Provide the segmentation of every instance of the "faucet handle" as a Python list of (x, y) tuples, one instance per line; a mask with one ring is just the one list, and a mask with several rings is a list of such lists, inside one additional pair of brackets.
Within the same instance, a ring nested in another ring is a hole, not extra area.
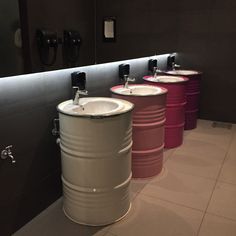
[(88, 95), (88, 91), (86, 90), (78, 90), (77, 92), (82, 95)]
[(181, 67), (180, 65), (175, 63), (176, 62), (173, 62), (172, 67), (173, 70), (177, 69)]
[(124, 75), (124, 81), (127, 82), (133, 82), (137, 79), (133, 78), (130, 78), (129, 75)]
[(135, 82), (136, 80), (137, 79), (128, 77), (127, 80), (127, 81), (131, 82)]
[(77, 86), (73, 86), (72, 88), (77, 92), (82, 95), (88, 95), (88, 91), (86, 90), (79, 90), (81, 89)]
[(80, 87), (76, 86), (71, 87), (75, 90), (79, 90), (79, 88)]

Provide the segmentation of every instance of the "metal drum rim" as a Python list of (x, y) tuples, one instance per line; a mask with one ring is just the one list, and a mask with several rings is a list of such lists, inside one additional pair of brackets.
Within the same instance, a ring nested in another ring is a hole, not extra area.
[[(128, 97), (144, 97), (159, 96), (165, 94), (169, 93), (167, 92), (169, 91), (165, 88), (160, 86), (156, 86), (154, 87), (158, 87), (162, 89), (162, 92), (161, 92), (157, 94), (140, 95), (136, 95), (134, 94), (130, 95), (118, 93), (114, 91), (115, 88), (119, 88), (124, 86), (122, 85), (118, 85), (116, 86), (112, 86), (114, 87), (110, 88), (110, 92), (116, 95)], [(136, 86), (152, 86), (154, 85), (142, 84), (133, 84), (128, 86), (131, 86), (129, 87)]]
[(173, 70), (166, 71), (165, 74), (177, 76), (186, 76), (186, 77), (190, 76), (190, 80), (192, 76), (201, 75), (203, 74), (203, 72), (195, 70), (187, 69), (181, 69), (179, 70), (175, 70), (178, 71), (190, 71), (194, 72), (194, 73), (186, 75), (179, 73), (181, 74), (175, 74), (171, 73)]
[(184, 80), (174, 82), (162, 81), (153, 81), (149, 80), (149, 78), (153, 78), (153, 76), (144, 76), (143, 79), (144, 80), (150, 83), (157, 84), (157, 83), (164, 84), (176, 84), (187, 83), (189, 80), (189, 78), (185, 76), (181, 76), (169, 75), (160, 75), (155, 77), (158, 78), (169, 76), (178, 77)]
[[(57, 105), (56, 110), (57, 108), (58, 113), (62, 114), (66, 116), (79, 118), (83, 118), (88, 119), (86, 118), (93, 119), (101, 119), (110, 118), (118, 116), (131, 112), (134, 108), (134, 104), (128, 101), (123, 99), (119, 99), (122, 103), (123, 102), (127, 103), (130, 107), (130, 108), (117, 112), (115, 112), (112, 114), (105, 115), (107, 114), (99, 115), (87, 115), (73, 114), (69, 114), (61, 110), (59, 107), (62, 103), (71, 101), (73, 100), (68, 100), (61, 103)], [(108, 98), (106, 97), (95, 97), (98, 98)], [(113, 99), (117, 99), (119, 98), (111, 98)]]

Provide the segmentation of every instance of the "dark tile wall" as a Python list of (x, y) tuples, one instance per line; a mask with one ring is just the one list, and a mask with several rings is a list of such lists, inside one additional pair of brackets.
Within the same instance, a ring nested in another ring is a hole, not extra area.
[[(178, 5), (178, 1), (171, 1), (171, 4), (166, 1), (147, 0), (143, 1), (131, 0), (121, 0), (117, 1), (103, 0), (97, 0), (96, 13), (96, 43), (97, 54), (96, 59), (98, 63), (108, 62), (110, 61), (127, 59), (163, 53), (169, 53), (175, 51), (177, 46), (176, 36), (177, 38), (177, 18), (176, 9)], [(108, 16), (116, 17), (116, 23), (117, 37), (115, 43), (103, 42), (103, 18)]]
[[(12, 151), (17, 161), (15, 165), (11, 164), (9, 159), (0, 161), (0, 235), (7, 236), (18, 229), (62, 195), (60, 176), (61, 172), (60, 159), (60, 150), (55, 141), (56, 139), (51, 133), (53, 120), (57, 116), (56, 106), (61, 102), (71, 98), (71, 83), (70, 74), (75, 71), (84, 71), (87, 75), (87, 89), (89, 92), (89, 96), (110, 96), (110, 88), (120, 82), (118, 76), (118, 66), (124, 61), (112, 63), (48, 72), (10, 77), (0, 78), (0, 152), (6, 145), (13, 145)], [(151, 58), (140, 58), (140, 59), (125, 61), (131, 65), (131, 76), (136, 78), (138, 83), (142, 83), (142, 76), (148, 74), (148, 60)], [(167, 55), (157, 57), (162, 69), (165, 69)]]
[(236, 123), (236, 95), (235, 97), (236, 81), (234, 78), (235, 65), (236, 39), (236, 5), (235, 1), (229, 0), (224, 1), (214, 0), (203, 0), (195, 1), (179, 0), (178, 45), (177, 50), (179, 53), (179, 61), (183, 66), (185, 68), (193, 68), (203, 71), (203, 77), (201, 91), (200, 117), (206, 119), (232, 122)]

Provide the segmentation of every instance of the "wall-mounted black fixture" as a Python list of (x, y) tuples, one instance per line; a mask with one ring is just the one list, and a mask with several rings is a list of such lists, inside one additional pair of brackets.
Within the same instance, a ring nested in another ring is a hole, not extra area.
[(172, 70), (173, 69), (173, 65), (175, 62), (175, 56), (173, 55), (169, 55), (167, 58), (167, 70)]
[(55, 32), (53, 31), (40, 29), (36, 31), (36, 37), (39, 54), (41, 62), (43, 65), (50, 66), (54, 64), (56, 60), (57, 55), (57, 51), (59, 40), (57, 36), (57, 32)]
[(151, 73), (155, 73), (154, 72), (157, 68), (157, 59), (150, 59), (148, 62), (148, 69)]
[(176, 64), (175, 61), (175, 56), (176, 55), (172, 54), (168, 56), (167, 59), (167, 70), (174, 70), (180, 67), (180, 65)]
[(81, 37), (78, 31), (72, 30), (64, 30), (63, 35), (64, 38), (63, 49), (66, 62), (72, 63), (76, 63), (78, 61), (79, 57), (79, 52), (81, 45), (82, 42)]
[(120, 65), (119, 66), (119, 76), (122, 80), (127, 76), (129, 76), (130, 72), (130, 65), (128, 64), (122, 64)]
[(81, 72), (77, 71), (79, 72), (73, 72), (71, 75), (71, 80), (73, 91), (73, 104), (76, 105), (80, 105), (80, 106), (83, 110), (84, 108), (79, 103), (80, 94), (81, 95), (88, 95), (88, 91), (84, 90), (86, 89), (86, 76), (85, 72)]
[(103, 41), (106, 42), (115, 42), (116, 40), (116, 18), (114, 17), (104, 17), (103, 22)]
[(124, 86), (125, 88), (129, 88), (128, 85), (129, 82), (134, 82), (135, 80), (135, 78), (130, 78), (130, 65), (128, 64), (122, 64), (120, 65), (119, 66), (119, 76), (123, 83), (124, 82), (125, 82)]
[(85, 90), (86, 88), (86, 73), (84, 72), (77, 71), (79, 72), (73, 72), (71, 75), (71, 79), (72, 87), (76, 87), (80, 89), (78, 90)]

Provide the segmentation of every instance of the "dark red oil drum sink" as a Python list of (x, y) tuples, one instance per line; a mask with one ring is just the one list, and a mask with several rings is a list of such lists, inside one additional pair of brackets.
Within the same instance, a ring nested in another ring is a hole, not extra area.
[(202, 74), (202, 73), (197, 71), (191, 70), (173, 70), (171, 71), (167, 71), (166, 73), (170, 75), (180, 76), (184, 76), (188, 78), (189, 80), (187, 84), (186, 92), (186, 96), (187, 102), (185, 112), (185, 130), (190, 130), (196, 128), (199, 108), (200, 92), (200, 85)]
[(185, 122), (185, 117), (186, 95), (186, 89), (188, 78), (184, 77), (171, 76), (167, 75), (163, 75), (159, 76), (147, 76), (143, 77), (146, 84), (154, 85), (163, 87), (168, 90), (167, 99), (166, 112), (165, 135), (165, 148), (172, 148), (177, 147), (181, 145), (183, 141), (183, 133)]
[(139, 84), (133, 84), (126, 87), (122, 85), (116, 86), (111, 88), (112, 97), (116, 98), (120, 98), (129, 101), (135, 105), (133, 113), (133, 126), (132, 124), (133, 131), (132, 137), (133, 141), (132, 150), (132, 178), (145, 178), (152, 177), (160, 173), (162, 169), (163, 165), (164, 134), (165, 113), (166, 107), (166, 101), (167, 89), (155, 86)]

